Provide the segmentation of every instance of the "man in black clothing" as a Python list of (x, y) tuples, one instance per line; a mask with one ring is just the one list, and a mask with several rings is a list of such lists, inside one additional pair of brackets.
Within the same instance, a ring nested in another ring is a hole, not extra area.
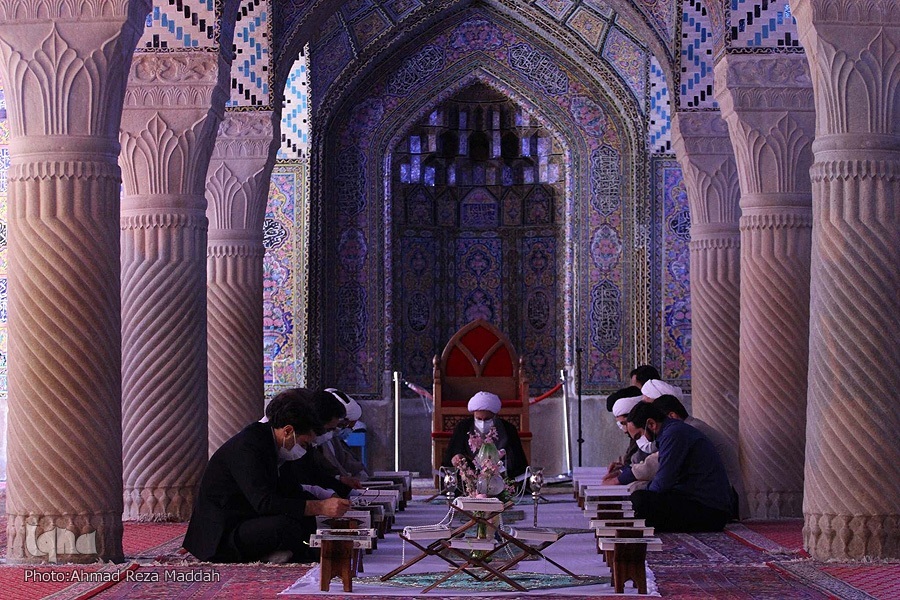
[(661, 531), (689, 532), (696, 531), (721, 531), (730, 518), (732, 500), (731, 489), (724, 467), (714, 446), (703, 433), (680, 420), (668, 418), (656, 405), (640, 401), (627, 416), (627, 430), (636, 440), (640, 435), (658, 443), (659, 468), (647, 489), (634, 491), (630, 497), (636, 517), (646, 519), (647, 524)]
[(307, 561), (315, 557), (307, 543), (315, 528), (314, 515), (341, 516), (349, 509), (349, 501), (339, 498), (318, 500), (304, 491), (293, 477), (279, 472), (285, 462), (300, 458), (315, 437), (315, 430), (318, 426), (310, 392), (300, 387), (279, 393), (272, 401), (266, 411), (268, 422), (253, 422), (221, 446), (211, 457), (204, 474), (183, 546), (199, 559), (220, 562), (249, 562), (268, 559), (274, 562)]
[(473, 462), (474, 455), (469, 446), (470, 434), (477, 433), (483, 436), (489, 433), (491, 426), (497, 430), (496, 448), (503, 452), (503, 459), (506, 469), (506, 478), (513, 479), (524, 473), (528, 464), (518, 432), (512, 424), (498, 416), (502, 403), (496, 394), (482, 391), (477, 393), (469, 400), (468, 409), (473, 415), (458, 422), (452, 434), (441, 465), (448, 467), (452, 466), (452, 459), (458, 454)]

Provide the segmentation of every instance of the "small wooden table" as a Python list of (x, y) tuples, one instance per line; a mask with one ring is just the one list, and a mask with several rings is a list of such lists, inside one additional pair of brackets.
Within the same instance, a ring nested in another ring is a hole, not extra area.
[(605, 559), (611, 571), (613, 585), (616, 593), (624, 593), (625, 582), (631, 580), (640, 594), (647, 594), (646, 573), (646, 551), (651, 550), (657, 551), (662, 549), (662, 543), (660, 539), (655, 537), (612, 537), (610, 538), (598, 538), (598, 549), (604, 552)]
[(310, 537), (310, 546), (321, 548), (320, 561), (320, 591), (329, 591), (332, 578), (341, 577), (344, 592), (352, 592), (352, 580), (356, 572), (358, 563), (354, 559), (360, 550), (370, 548), (376, 532), (372, 529), (320, 529)]

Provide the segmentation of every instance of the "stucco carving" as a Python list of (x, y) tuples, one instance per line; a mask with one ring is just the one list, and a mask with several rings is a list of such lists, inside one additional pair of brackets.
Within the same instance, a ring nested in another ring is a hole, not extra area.
[[(6, 95), (12, 137), (28, 135), (109, 135), (118, 122), (125, 79), (121, 70), (129, 64), (136, 37), (127, 25), (115, 20), (96, 23), (41, 22), (29, 25), (0, 24), (0, 60), (3, 64), (6, 85), (19, 92)], [(18, 35), (12, 35), (12, 27), (18, 27)], [(28, 110), (41, 105), (45, 110)], [(23, 28), (28, 34), (21, 35)], [(14, 39), (15, 47), (9, 44)]]
[(190, 515), (196, 490), (207, 459), (205, 278), (203, 268), (206, 246), (205, 217), (174, 212), (167, 218), (161, 218), (158, 214), (123, 217), (123, 226), (134, 220), (165, 226), (125, 227), (122, 234), (123, 408), (123, 429), (125, 518), (141, 520), (186, 520)]
[[(897, 349), (900, 276), (895, 265), (900, 264), (898, 176), (900, 169), (900, 105), (896, 97), (900, 76), (900, 4), (887, 0), (844, 1), (800, 0), (793, 3), (802, 40), (806, 48), (816, 88), (817, 137), (813, 147), (816, 161), (811, 170), (813, 195), (808, 417), (803, 510), (805, 518), (804, 539), (807, 550), (817, 559), (900, 558), (900, 513), (895, 499), (900, 495), (900, 459), (896, 445), (884, 445), (880, 441), (893, 438), (897, 420), (883, 417), (895, 414), (894, 392), (900, 385), (900, 372), (883, 368), (887, 361), (896, 363)], [(878, 486), (871, 486), (871, 465), (879, 464)]]
[[(810, 12), (818, 15), (818, 10), (810, 11), (809, 2), (798, 2), (798, 29), (814, 72), (817, 113), (817, 130), (819, 136), (852, 133), (883, 133), (900, 134), (900, 117), (895, 95), (900, 83), (900, 71), (897, 67), (897, 56), (900, 49), (900, 16), (900, 8), (883, 5), (882, 21), (871, 25), (837, 22), (824, 18), (810, 23)], [(824, 3), (813, 3), (820, 9)]]
[(716, 94), (733, 143), (742, 192), (741, 207), (747, 211), (741, 218), (740, 377), (739, 427), (743, 460), (744, 484), (748, 498), (750, 518), (796, 517), (801, 515), (804, 439), (792, 434), (793, 424), (805, 420), (807, 383), (809, 279), (811, 220), (811, 186), (809, 181), (814, 123), (812, 87), (804, 55), (727, 55), (716, 64)]
[(900, 19), (900, 6), (893, 0), (791, 0), (791, 6), (799, 23), (808, 18), (812, 18), (818, 21), (842, 24), (876, 24), (896, 22)]
[(206, 187), (210, 233), (207, 250), (207, 291), (209, 390), (209, 450), (210, 454), (248, 423), (260, 417), (263, 409), (262, 320), (263, 243), (262, 236), (271, 167), (267, 165), (274, 133), (273, 120), (276, 116), (270, 111), (238, 112), (229, 111), (220, 126), (209, 170)]
[(207, 345), (205, 271), (207, 232), (205, 188), (207, 172), (227, 94), (229, 69), (216, 52), (191, 51), (180, 53), (138, 53), (131, 69), (120, 137), (126, 193), (122, 201), (123, 393), (125, 516), (129, 519), (185, 520), (189, 517), (200, 476), (207, 460)]
[[(121, 341), (118, 242), (118, 206), (120, 186), (116, 139), (125, 79), (142, 17), (136, 11), (150, 3), (65, 3), (11, 2), (0, 5), (0, 58), (12, 138), (10, 145), (9, 264), (9, 433), (7, 555), (11, 562), (122, 560)], [(35, 544), (36, 538), (48, 534), (82, 542), (78, 554), (53, 556)], [(67, 432), (51, 444), (35, 444), (49, 432)]]
[(150, 2), (131, 2), (127, 0), (82, 0), (75, 2), (44, 2), (37, 0), (8, 0), (0, 5), (0, 22), (9, 21), (21, 23), (29, 21), (45, 21), (61, 19), (65, 20), (90, 19), (108, 19), (112, 17), (122, 17), (137, 4), (146, 6), (149, 11)]
[(738, 423), (738, 353), (740, 269), (740, 247), (738, 229), (740, 195), (736, 167), (725, 123), (717, 112), (678, 113), (673, 120), (673, 146), (684, 171), (691, 214), (691, 269), (690, 274), (692, 314), (692, 396), (694, 415), (716, 423), (720, 430), (731, 439), (737, 439)]

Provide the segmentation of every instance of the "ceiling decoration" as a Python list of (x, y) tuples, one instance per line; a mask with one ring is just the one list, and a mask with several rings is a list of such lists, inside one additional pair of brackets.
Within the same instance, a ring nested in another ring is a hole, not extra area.
[[(373, 55), (390, 48), (395, 49), (414, 37), (423, 27), (445, 18), (449, 11), (454, 12), (470, 5), (484, 4), (510, 14), (511, 7), (500, 0), (485, 0), (479, 3), (446, 1), (423, 3), (419, 0), (350, 0), (320, 27), (318, 38), (311, 42), (312, 71), (315, 75), (313, 95), (314, 111), (331, 93), (331, 86), (339, 78), (357, 78), (372, 61)], [(608, 63), (631, 91), (640, 111), (645, 114), (650, 108), (648, 75), (650, 51), (640, 35), (635, 33), (633, 25), (619, 18), (612, 5), (627, 0), (529, 0), (524, 7), (519, 2), (515, 16), (531, 26), (551, 29), (544, 34), (560, 39), (560, 45), (566, 47), (581, 43), (587, 53)], [(664, 39), (670, 52), (674, 52), (675, 4), (673, 0), (647, 0), (641, 4), (645, 9), (646, 20), (659, 37)], [(645, 30), (643, 38), (653, 33)]]

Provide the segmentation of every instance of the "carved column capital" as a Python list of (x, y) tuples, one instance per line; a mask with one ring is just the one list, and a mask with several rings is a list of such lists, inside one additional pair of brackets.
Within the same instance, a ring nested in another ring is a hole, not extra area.
[(274, 136), (273, 121), (275, 117), (273, 111), (228, 111), (220, 125), (207, 177), (206, 193), (210, 226), (210, 247), (244, 243), (261, 244), (264, 219), (268, 194), (269, 158), (274, 151), (272, 147)]
[(673, 145), (676, 155), (684, 170), (691, 213), (692, 227), (705, 224), (720, 224), (732, 227), (736, 233), (740, 212), (739, 205), (740, 191), (733, 151), (727, 125), (718, 112), (708, 111), (704, 112), (677, 112), (673, 118)]
[(808, 63), (804, 55), (771, 54), (767, 55), (726, 55), (716, 65), (716, 95), (723, 117), (728, 123), (736, 158), (742, 193), (741, 206), (744, 210), (778, 206), (809, 207), (811, 190), (809, 171), (812, 161), (811, 146), (814, 138), (815, 109)]
[(184, 202), (202, 203), (207, 167), (213, 144), (212, 140), (222, 114), (228, 91), (227, 78), (228, 66), (216, 52), (192, 51), (181, 53), (137, 53), (130, 70), (120, 137), (122, 149), (121, 158), (126, 193), (125, 210), (133, 203), (128, 199), (143, 196), (182, 195)]
[(900, 132), (900, 104), (896, 100), (896, 91), (900, 86), (900, 69), (895, 58), (900, 51), (900, 4), (894, 0), (867, 0), (863, 2), (852, 0), (794, 0), (793, 4), (799, 33), (811, 65), (817, 106), (817, 132), (816, 147), (840, 146), (865, 150), (880, 146), (897, 151)]
[[(18, 90), (6, 97), (11, 139), (27, 136), (74, 136), (73, 140), (59, 137), (58, 144), (77, 145), (79, 136), (99, 136), (116, 139), (121, 112), (121, 101), (126, 82), (124, 74), (142, 30), (143, 16), (150, 10), (151, 2), (143, 0), (137, 2), (92, 0), (72, 3), (51, 3), (21, 0), (3, 3), (0, 7), (0, 66), (7, 89)], [(39, 105), (43, 110), (28, 110)]]

